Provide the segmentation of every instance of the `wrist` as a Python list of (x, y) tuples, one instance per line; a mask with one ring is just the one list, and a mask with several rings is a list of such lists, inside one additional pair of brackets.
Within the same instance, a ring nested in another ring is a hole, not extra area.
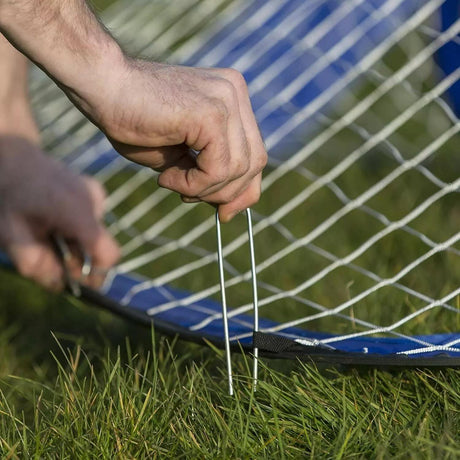
[(85, 0), (0, 0), (0, 29), (15, 47), (21, 51), (50, 75), (82, 112), (99, 125), (100, 109), (111, 95), (119, 75), (123, 71), (125, 58), (118, 44), (103, 27), (89, 8)]
[(58, 75), (53, 76), (57, 83), (75, 105), (92, 121), (99, 127), (104, 129), (104, 121), (107, 117), (107, 111), (111, 108), (111, 103), (114, 99), (127, 68), (125, 55), (117, 43), (112, 39), (104, 43), (100, 43), (92, 53), (88, 55), (78, 67), (78, 71), (71, 70), (70, 66), (66, 69), (62, 69)]

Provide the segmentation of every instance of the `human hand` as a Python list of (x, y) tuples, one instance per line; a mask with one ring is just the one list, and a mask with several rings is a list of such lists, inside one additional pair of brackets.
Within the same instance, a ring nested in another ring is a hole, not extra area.
[[(205, 69), (166, 65), (127, 58), (113, 38), (102, 27), (84, 0), (61, 0), (53, 2), (34, 1), (14, 2), (0, 0), (0, 29), (16, 47), (48, 72), (81, 111), (105, 132), (118, 151), (129, 159), (160, 171), (159, 184), (181, 194), (185, 201), (204, 201), (218, 206), (221, 221), (228, 221), (238, 212), (254, 204), (260, 197), (261, 172), (267, 161), (267, 155), (252, 110), (245, 82), (241, 74), (231, 69)], [(200, 152), (197, 158), (190, 157), (190, 148)], [(56, 41), (55, 36), (67, 38)]]
[[(0, 245), (7, 253), (21, 274), (36, 281), (48, 289), (55, 291), (62, 290), (64, 283), (64, 276), (62, 264), (58, 259), (51, 240), (53, 235), (58, 235), (71, 242), (75, 242), (91, 256), (93, 271), (84, 283), (96, 288), (103, 279), (102, 273), (108, 270), (117, 260), (119, 256), (118, 246), (100, 222), (103, 212), (104, 192), (100, 184), (94, 180), (84, 176), (76, 176), (61, 164), (43, 154), (36, 144), (22, 137), (2, 135), (0, 139)], [(81, 263), (76, 256), (69, 264), (72, 276), (77, 280), (81, 275)]]
[[(237, 213), (255, 204), (260, 196), (261, 172), (267, 162), (267, 155), (252, 110), (245, 81), (241, 74), (231, 69), (205, 69), (166, 65), (136, 60), (127, 60), (124, 71), (112, 89), (106, 90), (112, 95), (97, 104), (92, 101), (92, 118), (103, 129), (118, 152), (130, 160), (161, 172), (158, 181), (159, 185), (180, 193), (184, 202), (204, 201), (218, 206), (221, 221), (228, 221)], [(196, 157), (190, 154), (190, 149), (201, 152)]]

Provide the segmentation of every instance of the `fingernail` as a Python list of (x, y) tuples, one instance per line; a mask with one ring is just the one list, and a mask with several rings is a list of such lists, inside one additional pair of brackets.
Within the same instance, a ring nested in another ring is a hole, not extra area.
[(192, 197), (181, 196), (181, 198), (184, 203), (190, 203), (188, 204), (195, 203), (201, 202), (200, 198)]

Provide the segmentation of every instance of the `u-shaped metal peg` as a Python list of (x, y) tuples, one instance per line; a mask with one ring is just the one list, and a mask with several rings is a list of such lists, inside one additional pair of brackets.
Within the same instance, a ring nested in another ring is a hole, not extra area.
[[(220, 222), (217, 210), (216, 212), (217, 253), (218, 257), (219, 276), (221, 292), (222, 310), (225, 344), (228, 384), (229, 394), (233, 396), (233, 380), (231, 360), (231, 354), (228, 321), (228, 316), (226, 298), (224, 270), (224, 263)], [(255, 258), (255, 253), (253, 237), (252, 220), (250, 208), (246, 209), (249, 245), (253, 296), (254, 323), (253, 328), (256, 333), (259, 329), (257, 284)], [(258, 376), (258, 350), (255, 346), (253, 349), (253, 389), (256, 391)]]

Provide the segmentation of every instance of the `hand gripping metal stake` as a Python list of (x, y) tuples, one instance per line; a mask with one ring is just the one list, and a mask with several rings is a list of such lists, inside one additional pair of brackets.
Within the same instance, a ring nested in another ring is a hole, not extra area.
[[(76, 297), (81, 297), (81, 290), (79, 281), (72, 277), (68, 266), (69, 262), (72, 258), (72, 254), (68, 244), (60, 235), (54, 235), (53, 239), (60, 257), (61, 257), (66, 281), (68, 287), (71, 293)], [(81, 269), (81, 279), (85, 278), (89, 276), (92, 270), (92, 263), (91, 258), (81, 247), (80, 249), (83, 259), (83, 263)]]
[[(229, 390), (229, 394), (233, 396), (233, 386), (230, 345), (228, 323), (224, 273), (223, 262), (223, 256), (220, 221), (216, 210), (216, 222), (217, 246), (219, 273), (222, 304), (222, 310), (224, 330), (227, 370)], [(254, 332), (257, 332), (259, 328), (258, 323), (258, 306), (257, 283), (256, 274), (255, 255), (252, 226), (251, 212), (249, 208), (246, 211), (247, 218), (250, 255), (251, 270), (253, 294), (254, 324)], [(255, 392), (256, 390), (258, 375), (258, 349), (254, 346), (253, 351), (254, 358), (253, 377), (254, 384), (253, 388)]]

